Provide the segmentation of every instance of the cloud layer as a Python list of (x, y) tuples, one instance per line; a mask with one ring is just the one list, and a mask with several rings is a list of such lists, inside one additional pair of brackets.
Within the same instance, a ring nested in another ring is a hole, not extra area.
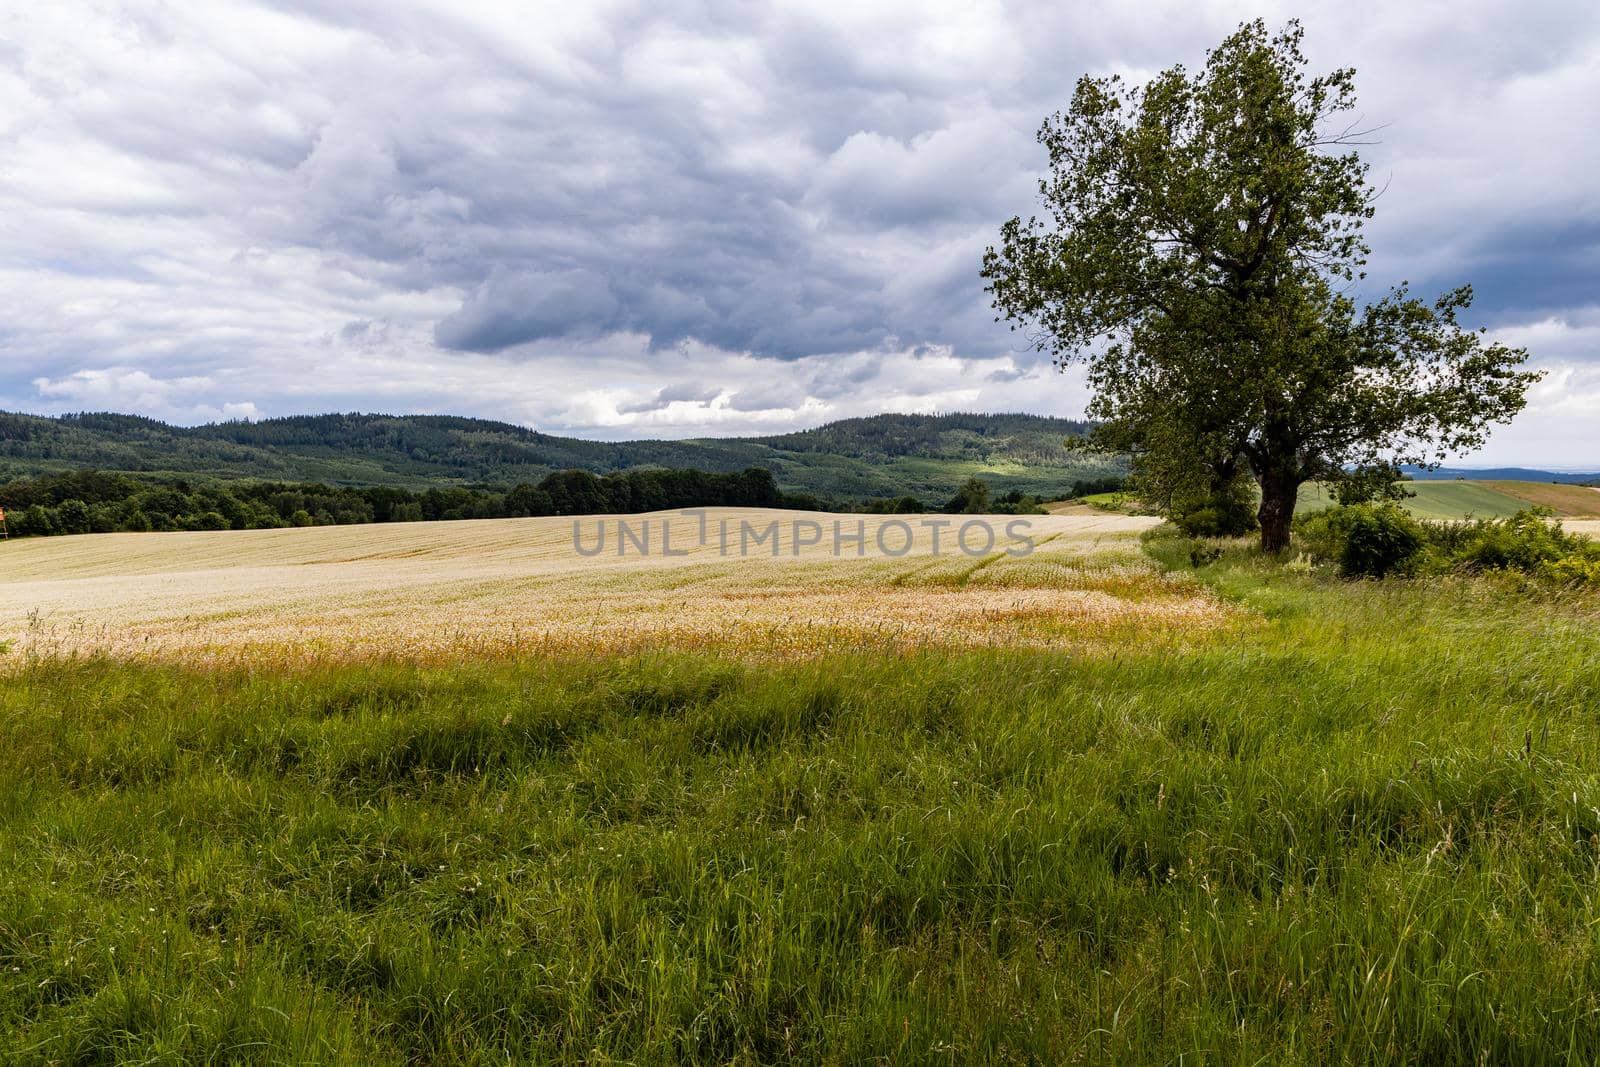
[[(1127, 6), (988, 3), (594, 3), (553, 5), (362, 2), (80, 4), (70, 1), (0, 12), (0, 275), (9, 298), (0, 317), (0, 406), (41, 412), (111, 407), (185, 421), (342, 409), (460, 412), (605, 437), (777, 430), (877, 410), (1021, 409), (1073, 415), (1084, 401), (1081, 379), (1040, 365), (990, 313), (977, 274), (978, 259), (1003, 217), (1030, 210), (1040, 157), (1032, 132), (1085, 70), (1141, 76), (1177, 61), (1189, 63), (1260, 6), (1217, 2)], [(1298, 5), (1317, 65), (1356, 65), (1365, 117), (1386, 127), (1367, 155), (1385, 191), (1373, 229), (1374, 277), (1431, 289), (1474, 281), (1485, 325), (1530, 347), (1553, 375), (1528, 414), (1477, 459), (1600, 466), (1600, 48), (1600, 15), (1568, 4), (1360, 4)]]

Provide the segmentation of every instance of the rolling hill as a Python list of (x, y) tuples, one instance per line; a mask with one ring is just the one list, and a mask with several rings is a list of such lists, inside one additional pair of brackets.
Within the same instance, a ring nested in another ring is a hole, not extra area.
[(194, 479), (311, 481), (329, 484), (423, 488), (454, 485), (508, 485), (537, 481), (555, 470), (578, 468), (599, 474), (639, 468), (674, 467), (726, 472), (761, 466), (772, 471), (783, 489), (843, 500), (911, 494), (934, 501), (948, 496), (968, 476), (981, 475), (998, 492), (1062, 493), (1076, 480), (1119, 472), (1116, 461), (1068, 449), (1064, 439), (1086, 428), (1081, 422), (1020, 414), (883, 415), (839, 421), (811, 430), (769, 437), (601, 442), (550, 435), (512, 424), (459, 417), (334, 414), (181, 427), (127, 414), (84, 414), (52, 417), (0, 412), (0, 479), (82, 468)]
[[(1550, 507), (1561, 517), (1580, 518), (1600, 517), (1600, 491), (1586, 486), (1563, 483), (1496, 479), (1492, 480), (1432, 480), (1406, 482), (1405, 489), (1413, 495), (1399, 502), (1412, 514), (1422, 519), (1497, 518), (1509, 516), (1531, 506)], [(1297, 511), (1314, 511), (1333, 504), (1333, 497), (1322, 484), (1312, 483), (1301, 488)]]
[(1406, 476), (1417, 481), (1467, 480), (1472, 481), (1561, 483), (1579, 485), (1593, 484), (1600, 481), (1600, 472), (1555, 471), (1521, 467), (1484, 468), (1440, 467), (1431, 470), (1407, 465), (1400, 468)]

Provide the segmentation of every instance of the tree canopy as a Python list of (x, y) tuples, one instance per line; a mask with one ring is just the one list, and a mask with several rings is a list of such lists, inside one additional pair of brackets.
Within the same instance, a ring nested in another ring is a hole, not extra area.
[(1376, 300), (1360, 301), (1369, 249), (1361, 233), (1377, 199), (1356, 148), (1366, 135), (1353, 120), (1355, 73), (1347, 68), (1309, 77), (1298, 22), (1274, 34), (1259, 20), (1246, 23), (1211, 52), (1199, 73), (1175, 66), (1136, 88), (1116, 76), (1080, 79), (1069, 108), (1046, 119), (1037, 136), (1050, 160), (1039, 192), (1047, 217), (1012, 218), (984, 257), (983, 272), (997, 312), (1059, 363), (1086, 362), (1099, 445), (1132, 453), (1137, 471), (1173, 496), (1200, 489), (1225, 493), (1245, 471), (1257, 482), (1263, 548), (1286, 547), (1297, 489), (1306, 480), (1344, 481), (1404, 463), (1433, 464), (1484, 442), (1488, 426), (1519, 411), (1533, 374), (1519, 369), (1527, 352), (1488, 342), (1458, 322), (1473, 296), (1467, 285), (1429, 301), (1414, 297), (1403, 282)]

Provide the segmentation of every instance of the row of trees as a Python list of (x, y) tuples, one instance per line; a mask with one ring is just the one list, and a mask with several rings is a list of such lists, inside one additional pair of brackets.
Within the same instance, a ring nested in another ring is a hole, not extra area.
[[(521, 484), (511, 488), (455, 487), (417, 491), (388, 487), (351, 488), (309, 483), (246, 482), (198, 485), (183, 481), (154, 481), (118, 473), (81, 471), (18, 479), (0, 486), (0, 507), (7, 512), (10, 534), (17, 536), (146, 531), (256, 529), (301, 526), (602, 514), (629, 514), (685, 508), (727, 506), (820, 510), (848, 510), (806, 494), (783, 493), (768, 470), (755, 468), (732, 474), (687, 470), (641, 470), (599, 476), (580, 470), (559, 471), (534, 484)], [(948, 512), (1030, 514), (1041, 512), (1037, 499), (1015, 491), (993, 498), (983, 481), (972, 477), (942, 509)], [(849, 510), (917, 514), (928, 509), (917, 498), (906, 496), (852, 505)]]
[(641, 470), (599, 476), (576, 470), (553, 473), (539, 482), (510, 488), (456, 487), (417, 491), (388, 487), (352, 488), (265, 482), (194, 485), (185, 481), (153, 482), (121, 474), (85, 471), (16, 479), (0, 487), (0, 508), (6, 509), (11, 535), (22, 536), (153, 530), (214, 530), (535, 516), (633, 513), (690, 507), (729, 506), (823, 509), (825, 504), (811, 497), (783, 493), (767, 470), (754, 468), (730, 475), (692, 470)]

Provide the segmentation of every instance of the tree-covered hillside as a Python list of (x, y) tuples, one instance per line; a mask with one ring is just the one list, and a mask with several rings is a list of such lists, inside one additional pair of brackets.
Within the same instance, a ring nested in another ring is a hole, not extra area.
[(1080, 422), (1027, 415), (884, 415), (840, 421), (812, 430), (770, 437), (663, 441), (598, 442), (549, 435), (511, 424), (459, 417), (336, 414), (180, 427), (137, 416), (91, 413), (50, 418), (0, 412), (0, 479), (78, 469), (207, 478), (423, 488), (456, 485), (511, 485), (536, 482), (557, 470), (580, 469), (600, 474), (640, 468), (690, 468), (725, 473), (760, 467), (772, 471), (782, 489), (837, 499), (879, 498), (907, 494), (937, 499), (949, 496), (970, 476), (979, 475), (995, 489), (1050, 494), (1067, 491), (1073, 481), (1118, 471), (1114, 461), (1068, 449), (1064, 440), (1086, 429)]

